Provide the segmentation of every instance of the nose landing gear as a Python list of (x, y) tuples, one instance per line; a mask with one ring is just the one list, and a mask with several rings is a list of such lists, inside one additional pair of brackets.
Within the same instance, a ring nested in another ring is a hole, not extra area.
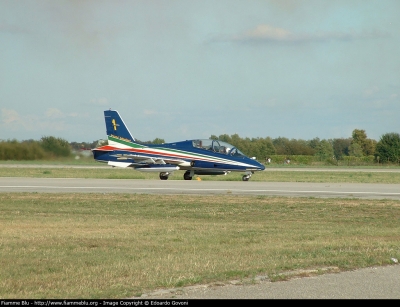
[(252, 177), (250, 176), (255, 172), (246, 172), (245, 175), (242, 176), (242, 180), (245, 181), (250, 181), (248, 180)]

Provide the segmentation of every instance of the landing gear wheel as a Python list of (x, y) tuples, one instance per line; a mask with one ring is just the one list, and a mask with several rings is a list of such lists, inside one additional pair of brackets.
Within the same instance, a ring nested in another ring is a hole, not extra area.
[(192, 180), (192, 176), (190, 176), (190, 171), (186, 171), (184, 174), (184, 180)]
[(165, 172), (161, 172), (159, 175), (159, 178), (162, 180), (167, 180), (169, 176), (169, 173)]
[(249, 181), (250, 177), (251, 176), (245, 175), (243, 175), (242, 180), (245, 181)]

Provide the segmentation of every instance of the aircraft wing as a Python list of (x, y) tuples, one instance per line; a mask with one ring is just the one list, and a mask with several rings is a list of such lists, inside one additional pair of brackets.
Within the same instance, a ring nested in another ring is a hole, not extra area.
[(172, 172), (180, 169), (178, 165), (186, 161), (179, 159), (167, 159), (159, 157), (151, 157), (142, 155), (130, 154), (120, 154), (116, 156), (118, 161), (108, 161), (108, 165), (115, 167), (119, 167), (124, 168), (131, 167), (138, 171), (145, 172)]
[[(130, 159), (134, 160), (134, 162), (129, 164), (133, 165), (137, 164), (135, 163), (146, 164), (169, 164), (178, 165), (183, 163), (187, 161), (180, 159), (169, 158), (159, 157), (152, 157), (140, 155), (132, 154), (124, 154), (122, 155), (118, 155), (118, 160), (123, 160)], [(123, 162), (126, 163), (128, 162)]]

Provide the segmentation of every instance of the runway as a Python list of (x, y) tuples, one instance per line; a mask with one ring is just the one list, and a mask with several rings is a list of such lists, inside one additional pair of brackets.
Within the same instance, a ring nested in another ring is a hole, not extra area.
[(261, 182), (251, 181), (247, 182), (239, 181), (211, 181), (159, 180), (121, 179), (92, 179), (70, 178), (38, 178), (16, 177), (0, 177), (0, 192), (28, 192), (51, 193), (125, 193), (148, 194), (187, 194), (214, 195), (218, 194), (233, 195), (271, 196), (302, 197), (339, 198), (389, 199), (400, 200), (400, 184), (376, 184), (354, 183), (312, 183), (290, 182)]
[(261, 279), (252, 283), (246, 284), (241, 284), (229, 283), (222, 285), (199, 285), (190, 287), (175, 289), (164, 289), (141, 296), (146, 299), (230, 299), (342, 299), (400, 299), (399, 285), (400, 279), (400, 265), (395, 265), (365, 268), (357, 270), (337, 273), (330, 273), (312, 277), (296, 278), (287, 281), (277, 282), (270, 282), (267, 277), (266, 280)]

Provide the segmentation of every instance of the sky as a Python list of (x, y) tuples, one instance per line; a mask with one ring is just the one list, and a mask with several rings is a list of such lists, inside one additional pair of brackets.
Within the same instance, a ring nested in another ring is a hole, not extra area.
[(0, 0), (0, 140), (38, 140), (48, 135), (74, 142), (91, 142), (107, 138), (103, 110), (117, 109), (134, 138), (148, 142), (158, 138), (170, 142), (228, 134), (248, 138), (282, 137), (300, 140), (350, 138), (354, 129), (365, 130), (367, 137), (378, 141), (386, 133), (400, 133), (400, 0), (18, 0)]

